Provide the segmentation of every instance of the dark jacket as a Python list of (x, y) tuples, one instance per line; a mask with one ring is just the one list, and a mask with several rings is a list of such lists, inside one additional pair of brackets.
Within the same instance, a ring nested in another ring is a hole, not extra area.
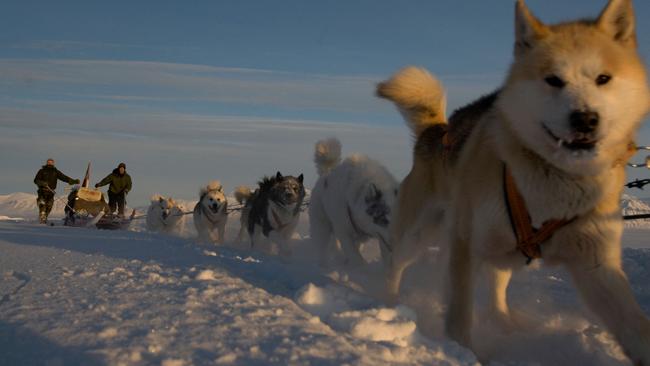
[(78, 181), (67, 176), (58, 170), (56, 167), (52, 166), (44, 165), (37, 173), (34, 179), (34, 183), (39, 187), (39, 189), (47, 191), (46, 186), (48, 186), (51, 190), (55, 190), (57, 186), (57, 181), (60, 180), (68, 183), (69, 184), (73, 184)]
[(128, 193), (132, 187), (132, 183), (131, 178), (127, 172), (120, 176), (119, 169), (114, 169), (112, 173), (107, 176), (98, 183), (97, 182), (96, 187), (100, 187), (109, 184), (109, 191), (115, 194), (123, 193)]

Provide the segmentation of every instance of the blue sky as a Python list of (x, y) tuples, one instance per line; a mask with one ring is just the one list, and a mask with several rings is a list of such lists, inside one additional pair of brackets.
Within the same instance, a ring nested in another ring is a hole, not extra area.
[[(98, 179), (124, 160), (136, 183), (130, 203), (142, 205), (153, 192), (191, 199), (200, 185), (211, 179), (222, 179), (228, 191), (238, 184), (253, 184), (258, 177), (280, 170), (287, 174), (305, 173), (309, 185), (316, 179), (311, 157), (314, 140), (333, 135), (342, 139), (345, 153), (362, 152), (382, 160), (399, 179), (410, 170), (410, 138), (400, 118), (390, 105), (373, 97), (373, 85), (407, 64), (423, 65), (441, 77), (448, 88), (451, 109), (498, 87), (511, 60), (514, 0), (477, 1), (183, 1), (4, 1), (0, 17), (0, 170), (0, 194), (33, 190), (32, 176), (46, 157), (53, 156), (63, 171), (78, 177), (90, 159), (95, 167), (94, 178)], [(544, 21), (552, 22), (597, 15), (606, 2), (589, 0), (528, 0), (529, 7)], [(650, 11), (650, 2), (636, 1), (640, 49), (646, 60), (650, 54)], [(648, 126), (642, 132), (642, 141), (650, 143)]]

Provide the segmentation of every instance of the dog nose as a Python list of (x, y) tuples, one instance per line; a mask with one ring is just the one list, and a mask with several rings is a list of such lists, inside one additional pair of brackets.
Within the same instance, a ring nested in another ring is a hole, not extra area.
[(578, 111), (576, 110), (571, 113), (569, 118), (571, 127), (577, 132), (588, 133), (595, 131), (598, 126), (599, 122), (599, 115), (597, 112), (589, 111)]

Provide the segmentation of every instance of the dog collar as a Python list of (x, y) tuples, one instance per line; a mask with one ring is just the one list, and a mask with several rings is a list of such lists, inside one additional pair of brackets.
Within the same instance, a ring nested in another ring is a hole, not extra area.
[(517, 248), (527, 259), (526, 265), (534, 259), (542, 258), (541, 245), (550, 238), (556, 231), (575, 220), (576, 217), (561, 220), (553, 219), (545, 221), (540, 228), (533, 227), (530, 215), (523, 198), (509, 169), (504, 162), (503, 167), (503, 176), (504, 198), (506, 204), (511, 225), (517, 241)]

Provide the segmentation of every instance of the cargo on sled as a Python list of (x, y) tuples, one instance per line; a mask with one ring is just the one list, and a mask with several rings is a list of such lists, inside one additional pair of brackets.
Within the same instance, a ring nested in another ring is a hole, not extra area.
[(135, 215), (134, 209), (129, 217), (122, 217), (118, 215), (113, 215), (107, 203), (103, 192), (98, 189), (90, 188), (90, 164), (89, 162), (82, 185), (74, 187), (68, 196), (68, 200), (65, 209), (64, 225), (68, 226), (83, 227), (90, 227), (94, 226), (100, 229), (107, 229), (111, 230), (128, 228)]

